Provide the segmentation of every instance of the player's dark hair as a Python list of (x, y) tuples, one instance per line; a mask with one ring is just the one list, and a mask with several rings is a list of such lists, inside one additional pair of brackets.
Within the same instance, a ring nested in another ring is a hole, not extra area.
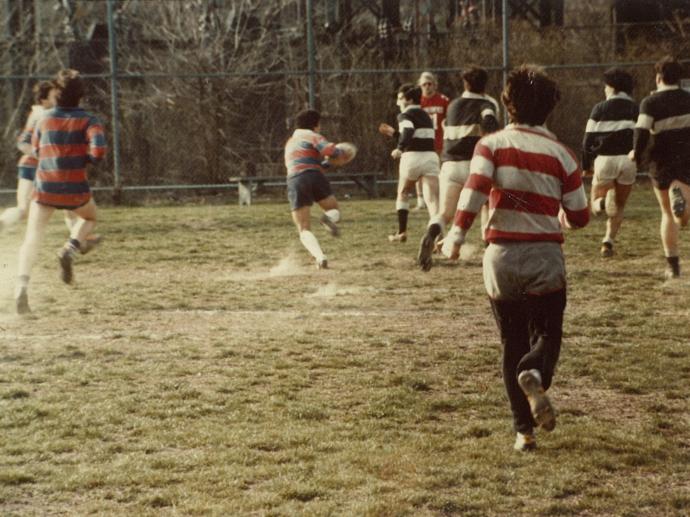
[(462, 73), (462, 78), (470, 92), (481, 94), (485, 92), (487, 81), (488, 83), (488, 72), (484, 69), (477, 66), (472, 66)]
[(665, 56), (655, 64), (655, 72), (660, 75), (663, 82), (669, 85), (678, 84), (683, 74), (683, 67), (678, 61), (671, 56)]
[(560, 99), (560, 94), (557, 84), (547, 76), (542, 68), (534, 65), (523, 65), (509, 73), (506, 84), (501, 95), (501, 99), (512, 121), (519, 124), (536, 125), (543, 125), (552, 110)]
[(54, 87), (54, 83), (51, 81), (40, 81), (34, 85), (32, 90), (34, 98), (34, 104), (40, 104), (43, 100), (47, 99), (51, 91)]
[(422, 92), (421, 88), (411, 83), (407, 83), (400, 86), (397, 93), (402, 93), (405, 99), (413, 101), (414, 104), (420, 104), (421, 100)]
[(604, 72), (604, 80), (605, 84), (613, 88), (617, 92), (624, 92), (628, 94), (632, 94), (634, 83), (632, 75), (625, 71), (617, 67), (613, 67)]
[(56, 98), (57, 105), (63, 107), (77, 107), (84, 94), (84, 84), (80, 76), (78, 71), (71, 69), (63, 69), (57, 73), (54, 81), (54, 85), (57, 91)]
[(296, 128), (301, 129), (306, 129), (313, 130), (319, 125), (320, 121), (320, 114), (317, 110), (308, 109), (300, 112), (296, 115), (295, 120), (295, 124)]

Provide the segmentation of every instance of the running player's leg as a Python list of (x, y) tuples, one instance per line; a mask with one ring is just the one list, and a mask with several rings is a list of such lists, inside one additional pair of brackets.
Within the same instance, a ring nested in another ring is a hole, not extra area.
[[(315, 183), (322, 181), (327, 181), (322, 173), (314, 171), (307, 171), (296, 175), (288, 177), (288, 198), (290, 205), (292, 218), (298, 230), (300, 241), (307, 250), (315, 259), (317, 268), (327, 268), (327, 260), (316, 237), (311, 231), (310, 219), (311, 215), (310, 211), (311, 207), (315, 200), (314, 195)], [(316, 197), (324, 200), (329, 197), (331, 191), (324, 191), (327, 193)]]
[(668, 189), (661, 189), (655, 185), (654, 190), (660, 207), (661, 213), (660, 235), (664, 252), (668, 265), (666, 272), (667, 278), (674, 278), (680, 276), (678, 239), (679, 237), (679, 226), (674, 219), (672, 212)]
[(591, 207), (593, 215), (600, 215), (605, 213), (605, 202), (608, 191), (614, 187), (614, 181), (603, 181), (597, 178), (596, 174), (592, 178), (591, 197)]
[(26, 232), (24, 241), (19, 251), (18, 268), (18, 275), (15, 296), (17, 304), (17, 311), (21, 313), (29, 312), (27, 292), (32, 269), (47, 225), (50, 218), (55, 209), (52, 207), (41, 205), (35, 202), (30, 202)]
[(418, 180), (415, 185), (415, 190), (417, 199), (417, 203), (414, 210), (421, 210), (427, 207), (424, 196), (423, 191), (423, 186), (421, 180)]
[(440, 206), (439, 211), (443, 219), (444, 225), (448, 225), (453, 219), (457, 210), (460, 195), (463, 185), (460, 183), (454, 182), (442, 173), (439, 182), (439, 198)]
[(407, 230), (409, 211), (408, 193), (414, 190), (415, 180), (409, 180), (403, 170), (403, 165), (401, 160), (401, 169), (397, 187), (396, 206), (396, 211), (398, 222), (398, 230), (396, 234), (387, 236), (390, 242), (405, 242), (407, 238)]
[(317, 201), (317, 202), (324, 212), (320, 220), (321, 224), (328, 229), (332, 236), (337, 237), (340, 235), (340, 230), (337, 224), (340, 220), (341, 216), (338, 203), (334, 195), (330, 195)]
[(95, 229), (97, 217), (97, 208), (93, 199), (90, 199), (86, 204), (72, 211), (77, 218), (71, 228), (70, 235), (70, 242), (77, 241), (74, 243), (78, 249), (86, 240), (88, 236), (92, 234), (94, 229)]
[(19, 221), (27, 218), (32, 194), (33, 192), (33, 181), (23, 178), (19, 178), (17, 184), (16, 201), (17, 203), (15, 207), (11, 207), (5, 210), (0, 216), (0, 227), (5, 229), (16, 225)]
[(444, 227), (442, 216), (439, 212), (438, 199), (438, 166), (436, 165), (431, 173), (426, 174), (422, 177), (424, 193), (430, 217), (426, 232), (421, 241), (418, 253), (418, 264), (423, 271), (429, 271), (433, 265), (432, 255), (437, 240), (442, 234)]
[(91, 235), (96, 225), (97, 213), (97, 208), (92, 198), (87, 203), (73, 210), (76, 220), (72, 226), (69, 239), (60, 251), (58, 255), (61, 271), (61, 277), (64, 282), (68, 284), (72, 282), (73, 276), (72, 264), (75, 254), (80, 251), (85, 244), (88, 236)]
[(439, 213), (439, 180), (438, 175), (424, 175), (421, 179), (423, 194), (429, 215), (430, 219), (435, 219)]
[(318, 269), (327, 268), (327, 259), (315, 235), (311, 232), (310, 225), (310, 206), (306, 205), (295, 209), (291, 211), (292, 218), (298, 230), (300, 241), (305, 248), (314, 258)]
[(615, 215), (608, 217), (605, 237), (603, 242), (608, 242), (613, 243), (619, 231), (622, 224), (624, 211), (627, 201), (632, 190), (632, 185), (626, 185), (615, 182), (614, 188), (615, 194), (616, 210)]
[[(671, 185), (670, 194), (674, 194), (674, 198), (671, 207), (675, 222), (682, 227), (686, 227), (690, 219), (690, 208), (687, 206), (690, 201), (690, 185), (680, 180), (674, 180)], [(679, 193), (681, 197), (677, 197)], [(674, 204), (676, 205), (674, 211)], [(675, 212), (680, 212), (679, 214)]]

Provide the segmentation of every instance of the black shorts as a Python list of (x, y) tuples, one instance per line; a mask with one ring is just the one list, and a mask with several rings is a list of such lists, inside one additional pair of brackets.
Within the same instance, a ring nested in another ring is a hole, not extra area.
[(650, 175), (655, 187), (660, 190), (668, 190), (671, 184), (675, 179), (690, 186), (690, 164), (685, 164), (674, 166), (667, 166), (660, 168), (656, 166), (652, 163), (650, 166)]
[(318, 202), (332, 195), (332, 191), (328, 180), (322, 172), (313, 170), (309, 170), (287, 177), (287, 192), (291, 210), (295, 210), (304, 206), (311, 206), (314, 202)]

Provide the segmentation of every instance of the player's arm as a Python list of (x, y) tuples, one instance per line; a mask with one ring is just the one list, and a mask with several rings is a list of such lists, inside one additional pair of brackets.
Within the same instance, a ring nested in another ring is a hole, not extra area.
[(31, 135), (31, 146), (30, 144), (31, 149), (28, 154), (33, 157), (38, 158), (39, 157), (40, 143), (41, 135), (40, 124), (36, 124), (36, 125)]
[(598, 117), (596, 105), (592, 111), (586, 125), (582, 146), (582, 169), (588, 171), (592, 169), (593, 164), (596, 154), (593, 150), (596, 143), (596, 138), (595, 131)]
[(30, 115), (24, 128), (19, 135), (17, 139), (17, 147), (22, 154), (31, 156), (33, 152), (32, 141), (32, 136), (35, 128), (37, 124), (37, 118)]
[(482, 136), (495, 132), (499, 129), (499, 124), (495, 110), (491, 107), (486, 107), (481, 113), (480, 131)]
[(399, 135), (398, 139), (397, 148), (401, 151), (405, 151), (410, 144), (413, 138), (415, 129), (412, 121), (406, 118), (399, 118), (399, 124), (398, 131)]
[(645, 156), (645, 153), (650, 142), (651, 131), (654, 125), (654, 118), (649, 112), (647, 99), (644, 99), (640, 107), (640, 110), (635, 127), (633, 135), (633, 149), (630, 158), (637, 162), (639, 167)]
[(88, 158), (91, 163), (96, 164), (103, 160), (107, 150), (107, 146), (104, 129), (100, 121), (92, 118), (87, 129), (86, 134), (88, 145)]
[(17, 147), (23, 155), (31, 155), (33, 150), (31, 143), (32, 132), (28, 131), (27, 132), (25, 128), (19, 135), (17, 141)]
[(454, 224), (448, 236), (454, 241), (454, 252), (459, 252), (459, 248), (464, 242), (466, 236), (482, 206), (486, 203), (493, 185), (495, 172), (495, 165), (492, 150), (480, 141), (475, 147), (474, 154), (470, 164), (470, 174), (461, 192), (457, 211), (454, 218)]
[(379, 133), (383, 134), (384, 136), (391, 137), (397, 140), (399, 137), (399, 131), (390, 125), (386, 123), (380, 123), (378, 129)]
[(562, 209), (559, 213), (559, 220), (562, 226), (575, 229), (584, 227), (588, 224), (590, 216), (590, 212), (587, 198), (582, 181), (582, 172), (573, 156), (573, 165), (566, 174), (563, 182), (561, 202)]

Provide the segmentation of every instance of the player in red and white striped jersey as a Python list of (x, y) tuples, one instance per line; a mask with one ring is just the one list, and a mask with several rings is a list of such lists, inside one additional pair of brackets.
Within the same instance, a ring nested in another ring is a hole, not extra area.
[(534, 427), (538, 425), (548, 431), (555, 427), (555, 413), (544, 391), (549, 388), (560, 351), (563, 317), (566, 301), (566, 278), (562, 246), (563, 238), (562, 227), (584, 227), (589, 221), (589, 208), (581, 178), (581, 170), (573, 152), (562, 144), (543, 125), (560, 98), (558, 87), (540, 68), (526, 65), (511, 72), (501, 97), (512, 123), (502, 130), (482, 138), (477, 144), (470, 166), (470, 176), (462, 192), (451, 236), (455, 240), (454, 254), (458, 253), (466, 234), (483, 204), (489, 200), (489, 219), (484, 238), (489, 242), (483, 261), (484, 280), (503, 345), (503, 375), (517, 433), (515, 448), (521, 450), (535, 448)]

